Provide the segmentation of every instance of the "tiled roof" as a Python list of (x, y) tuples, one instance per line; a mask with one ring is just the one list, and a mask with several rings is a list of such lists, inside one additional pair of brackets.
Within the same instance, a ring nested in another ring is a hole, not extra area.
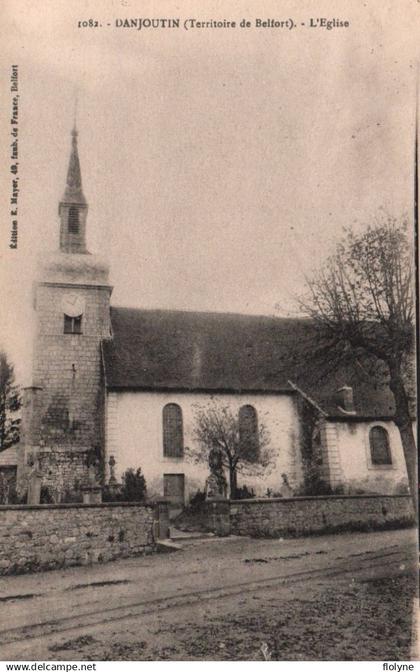
[(394, 414), (394, 405), (392, 395), (387, 388), (375, 389), (370, 376), (360, 376), (360, 372), (347, 368), (325, 377), (321, 368), (303, 366), (299, 352), (299, 344), (304, 343), (306, 350), (315, 334), (314, 324), (308, 320), (236, 314), (111, 308), (113, 339), (103, 342), (103, 353), (107, 388), (118, 390), (128, 389), (149, 390), (217, 391), (291, 393), (290, 380), (316, 401), (328, 415), (347, 417), (338, 409), (337, 390), (344, 385), (353, 386), (357, 416), (376, 417), (388, 417)]

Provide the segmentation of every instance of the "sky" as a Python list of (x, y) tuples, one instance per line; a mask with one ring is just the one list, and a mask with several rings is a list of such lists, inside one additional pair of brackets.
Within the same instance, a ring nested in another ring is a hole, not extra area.
[[(33, 318), (31, 301), (37, 256), (58, 246), (58, 203), (64, 191), (76, 97), (79, 150), (85, 195), (89, 203), (88, 248), (109, 258), (114, 305), (150, 308), (239, 312), (275, 315), (296, 315), (295, 297), (303, 291), (305, 277), (328, 256), (347, 225), (363, 228), (381, 213), (413, 216), (413, 159), (420, 3), (415, 0), (327, 1), (188, 1), (140, 2), (131, 0), (14, 2), (3, 0), (2, 25), (0, 136), (2, 191), (0, 210), (0, 246), (1, 280), (0, 346), (8, 352), (20, 379), (29, 382)], [(10, 120), (12, 100), (10, 77), (12, 63), (19, 65), (19, 172), (18, 249), (10, 249)], [(114, 26), (118, 18), (175, 18), (181, 20), (181, 29), (127, 29)], [(182, 25), (187, 18), (250, 21), (252, 28), (185, 30)], [(349, 28), (309, 28), (309, 20), (321, 17), (348, 20)], [(296, 29), (255, 28), (256, 19), (293, 19)], [(98, 20), (99, 27), (78, 28), (79, 20)]]

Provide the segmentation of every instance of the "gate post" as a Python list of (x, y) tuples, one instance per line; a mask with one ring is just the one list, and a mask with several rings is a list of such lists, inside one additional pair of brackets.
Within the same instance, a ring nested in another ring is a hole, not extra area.
[(218, 536), (230, 536), (230, 501), (225, 499), (223, 500), (207, 500), (206, 504), (207, 518), (207, 523), (209, 530)]
[(169, 507), (167, 499), (158, 499), (155, 504), (154, 511), (154, 535), (156, 540), (168, 539), (170, 535), (169, 524)]

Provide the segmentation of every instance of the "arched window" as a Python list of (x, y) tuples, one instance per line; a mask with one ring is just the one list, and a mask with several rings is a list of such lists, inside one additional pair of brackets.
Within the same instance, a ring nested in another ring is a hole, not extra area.
[(69, 208), (68, 219), (68, 232), (74, 234), (79, 234), (79, 212), (77, 207), (72, 206)]
[(255, 408), (251, 405), (244, 405), (239, 410), (239, 438), (242, 454), (250, 461), (257, 461), (259, 456), (258, 416)]
[(369, 440), (372, 465), (392, 465), (392, 460), (389, 442), (389, 438), (387, 430), (381, 426), (375, 426), (370, 429), (369, 436)]
[(165, 457), (183, 457), (184, 448), (183, 435), (183, 427), (182, 410), (178, 404), (171, 403), (164, 406), (163, 411), (163, 453)]

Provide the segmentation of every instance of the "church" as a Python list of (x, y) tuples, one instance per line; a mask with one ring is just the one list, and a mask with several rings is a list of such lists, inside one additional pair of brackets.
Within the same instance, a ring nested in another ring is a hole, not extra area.
[(309, 471), (316, 467), (324, 483), (332, 489), (347, 493), (402, 493), (407, 491), (407, 472), (399, 433), (392, 419), (394, 411), (393, 397), (388, 390), (376, 390), (370, 378), (352, 385), (347, 371), (318, 377), (317, 382), (300, 372), (294, 354), (296, 342), (311, 335), (311, 323), (307, 320), (236, 314), (123, 308), (112, 305), (108, 262), (87, 250), (88, 203), (83, 192), (77, 130), (73, 128), (66, 186), (59, 207), (59, 249), (42, 257), (34, 289), (35, 335), (31, 386), (24, 391), (20, 446), (0, 453), (0, 470), (15, 469), (19, 488), (23, 490), (29, 467), (36, 459), (46, 488), (55, 502), (64, 502), (83, 486), (93, 465), (99, 483), (108, 483), (111, 469), (118, 481), (128, 468), (142, 468), (149, 496), (164, 496), (176, 506), (183, 506), (198, 489), (203, 490), (209, 465), (190, 460), (188, 454), (195, 441), (196, 410), (222, 404), (239, 418), (239, 431), (257, 437), (259, 422), (266, 428), (274, 461), (267, 472), (240, 477), (238, 485), (252, 488), (258, 497), (278, 492), (285, 475), (293, 493), (304, 494)]

